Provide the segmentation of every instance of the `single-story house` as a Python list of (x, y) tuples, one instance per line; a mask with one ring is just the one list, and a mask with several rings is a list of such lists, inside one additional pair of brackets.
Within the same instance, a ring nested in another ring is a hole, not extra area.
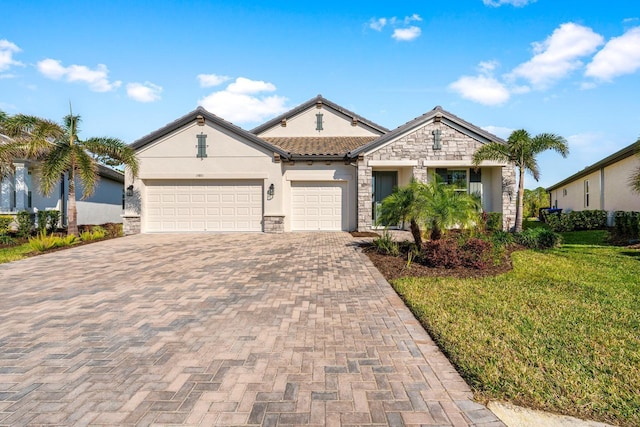
[[(57, 210), (61, 212), (61, 219), (62, 225), (66, 225), (67, 214), (68, 178), (65, 174), (49, 196), (42, 195), (38, 188), (38, 174), (37, 163), (29, 161), (14, 161), (14, 174), (4, 178), (0, 182), (0, 215), (14, 215), (20, 211)], [(77, 220), (79, 225), (86, 224), (121, 223), (124, 204), (123, 197), (124, 173), (99, 164), (99, 180), (93, 195), (83, 200), (81, 199), (82, 191), (80, 184), (76, 182), (77, 204)]]
[(514, 165), (509, 163), (485, 162), (476, 170), (472, 165), (472, 154), (483, 144), (501, 139), (438, 107), (391, 131), (338, 105), (320, 95), (248, 132), (201, 108), (199, 108), (130, 144), (136, 151), (140, 166), (139, 175), (134, 179), (126, 173), (125, 233), (212, 231), (253, 231), (276, 232), (322, 230), (369, 230), (375, 227), (376, 206), (398, 186), (408, 184), (412, 177), (426, 181), (431, 172), (438, 174), (460, 190), (480, 195), (485, 212), (502, 212), (505, 227), (514, 225), (516, 197)]
[(640, 158), (636, 155), (638, 148), (638, 141), (591, 165), (563, 180), (547, 188), (550, 198), (551, 206), (566, 211), (603, 210), (611, 212), (616, 211), (640, 211), (640, 195), (633, 191), (629, 182), (634, 171), (640, 167)]

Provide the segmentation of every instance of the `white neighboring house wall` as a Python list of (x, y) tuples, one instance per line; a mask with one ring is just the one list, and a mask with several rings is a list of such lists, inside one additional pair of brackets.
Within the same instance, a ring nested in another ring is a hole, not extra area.
[[(43, 195), (39, 187), (39, 179), (36, 165), (31, 162), (14, 162), (15, 173), (3, 179), (0, 184), (0, 214), (14, 214), (20, 211), (36, 212), (40, 210), (57, 210), (63, 213), (62, 220), (66, 223), (67, 214), (66, 210), (68, 191), (68, 181), (66, 175), (64, 179), (54, 187), (49, 196)], [(100, 224), (110, 222), (121, 223), (124, 176), (122, 173), (100, 165), (100, 177), (93, 196), (81, 201), (82, 187), (76, 181), (78, 224)]]

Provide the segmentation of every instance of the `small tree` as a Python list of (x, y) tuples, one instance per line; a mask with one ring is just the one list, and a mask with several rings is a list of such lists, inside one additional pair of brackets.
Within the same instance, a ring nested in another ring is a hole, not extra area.
[(538, 187), (534, 190), (524, 189), (524, 206), (523, 210), (525, 219), (526, 218), (534, 217), (538, 215), (540, 209), (543, 208), (549, 207), (549, 196), (544, 187)]
[(569, 152), (568, 144), (563, 137), (550, 133), (542, 133), (532, 138), (526, 130), (522, 129), (511, 133), (506, 144), (495, 142), (491, 142), (480, 147), (473, 156), (473, 163), (477, 168), (483, 160), (489, 160), (511, 162), (517, 167), (519, 175), (515, 225), (514, 232), (522, 231), (523, 208), (524, 202), (524, 179), (525, 171), (529, 171), (534, 178), (538, 182), (540, 174), (536, 158), (539, 153), (550, 149), (556, 151), (566, 158)]
[(422, 184), (413, 178), (409, 185), (402, 187), (396, 187), (391, 194), (383, 200), (378, 212), (377, 220), (377, 224), (397, 224), (401, 223), (403, 227), (406, 222), (410, 221), (410, 230), (415, 242), (418, 247), (422, 246), (421, 230), (418, 222), (420, 215), (420, 206), (417, 200), (420, 196)]
[(46, 196), (51, 193), (64, 173), (68, 178), (68, 234), (78, 235), (76, 199), (76, 177), (83, 188), (82, 199), (92, 195), (99, 179), (97, 162), (94, 157), (107, 158), (117, 163), (127, 165), (134, 176), (138, 174), (138, 162), (133, 149), (117, 138), (101, 137), (82, 140), (78, 136), (80, 116), (71, 114), (65, 116), (61, 125), (51, 121), (33, 116), (19, 114), (2, 120), (2, 129), (13, 139), (0, 146), (0, 162), (16, 158), (26, 158), (41, 161), (40, 189)]
[(392, 194), (383, 200), (378, 217), (378, 223), (403, 223), (409, 220), (411, 233), (417, 246), (422, 247), (421, 226), (430, 231), (430, 240), (439, 240), (447, 229), (455, 227), (467, 228), (477, 226), (480, 222), (480, 203), (478, 198), (463, 191), (459, 191), (443, 182), (439, 175), (433, 174), (427, 184), (412, 180), (408, 186), (396, 188)]

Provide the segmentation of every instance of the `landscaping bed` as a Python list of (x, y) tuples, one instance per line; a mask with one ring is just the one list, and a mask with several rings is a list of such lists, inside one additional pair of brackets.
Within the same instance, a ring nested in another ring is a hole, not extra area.
[(511, 253), (512, 263), (505, 263), (494, 269), (475, 271), (471, 269), (435, 269), (412, 263), (408, 268), (406, 258), (381, 255), (365, 247), (365, 252), (389, 281), (474, 391), (478, 399), (508, 401), (517, 405), (625, 426), (640, 426), (640, 255), (640, 251), (631, 247), (608, 246), (607, 232), (599, 230), (564, 233), (565, 246), (548, 250), (519, 250)]

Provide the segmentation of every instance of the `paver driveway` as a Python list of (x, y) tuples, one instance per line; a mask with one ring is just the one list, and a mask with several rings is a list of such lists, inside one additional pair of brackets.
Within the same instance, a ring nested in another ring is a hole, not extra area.
[(194, 425), (366, 425), (502, 425), (489, 410), (472, 401), (469, 389), (367, 258), (356, 249), (354, 239), (347, 233), (294, 233), (278, 235), (250, 234), (140, 235), (79, 247), (0, 266), (0, 424), (15, 425), (189, 424)]

